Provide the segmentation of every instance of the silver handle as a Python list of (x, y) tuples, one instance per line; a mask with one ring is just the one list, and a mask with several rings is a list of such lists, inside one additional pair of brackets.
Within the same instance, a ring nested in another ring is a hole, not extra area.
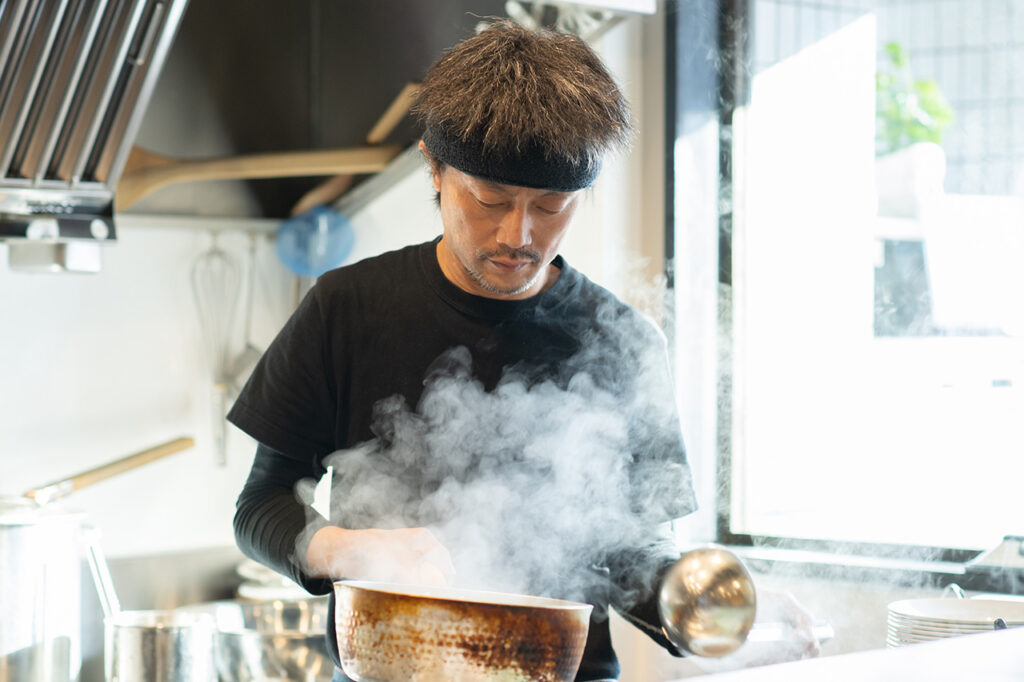
[[(786, 640), (786, 633), (792, 629), (787, 623), (761, 622), (753, 625), (745, 640), (752, 642), (772, 642)], [(812, 632), (819, 643), (824, 643), (834, 638), (835, 634), (833, 627), (827, 623), (817, 623), (812, 626)]]
[(218, 466), (225, 466), (227, 458), (227, 432), (226, 417), (228, 406), (227, 384), (219, 382), (212, 386), (212, 425), (215, 454), (215, 461)]
[(85, 531), (87, 558), (95, 586), (98, 594), (101, 607), (105, 617), (109, 618), (113, 615), (119, 613), (121, 609), (119, 601), (114, 588), (107, 561), (99, 542), (100, 536), (99, 528), (87, 527)]

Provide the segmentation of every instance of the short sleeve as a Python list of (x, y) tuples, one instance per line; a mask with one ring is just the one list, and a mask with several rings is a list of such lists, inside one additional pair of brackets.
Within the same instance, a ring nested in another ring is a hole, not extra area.
[(335, 449), (334, 427), (337, 410), (328, 350), (331, 342), (323, 315), (322, 290), (318, 284), (308, 293), (261, 358), (228, 415), (228, 420), (258, 441), (277, 451), (293, 456), (327, 454)]

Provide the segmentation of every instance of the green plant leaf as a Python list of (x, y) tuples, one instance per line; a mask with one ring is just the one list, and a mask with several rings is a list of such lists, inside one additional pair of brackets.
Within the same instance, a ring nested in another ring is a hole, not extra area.
[(898, 68), (904, 68), (908, 66), (908, 60), (906, 52), (902, 46), (896, 42), (890, 42), (885, 45), (885, 50), (891, 63)]
[(954, 112), (935, 81), (926, 79), (913, 80), (907, 52), (899, 43), (889, 42), (883, 47), (891, 66), (877, 71), (875, 80), (876, 92), (876, 154), (883, 155), (921, 141), (941, 143), (944, 132), (953, 121)]

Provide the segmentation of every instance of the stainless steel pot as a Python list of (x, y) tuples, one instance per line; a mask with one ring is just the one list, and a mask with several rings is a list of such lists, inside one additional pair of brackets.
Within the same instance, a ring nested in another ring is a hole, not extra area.
[(0, 498), (0, 682), (68, 682), (78, 679), (81, 667), (81, 570), (85, 547), (85, 516), (82, 512), (64, 507), (57, 499), (71, 492), (192, 446), (192, 438), (180, 438), (32, 490), (19, 497)]
[(212, 618), (207, 615), (164, 610), (148, 611), (136, 611), (117, 612), (105, 618), (105, 675), (107, 682), (216, 682), (217, 676), (214, 661), (214, 638), (215, 626)]
[(356, 680), (379, 682), (406, 682), (410, 680), (458, 680), (462, 682), (486, 682), (498, 679), (510, 682), (568, 682), (574, 678), (582, 658), (592, 605), (528, 596), (446, 588), (393, 585), (363, 581), (335, 581), (336, 610), (335, 617), (341, 663), (346, 674)]
[(229, 600), (202, 603), (177, 608), (180, 613), (207, 614), (215, 620), (214, 657), (221, 682), (265, 682), (269, 680), (287, 680), (291, 682), (330, 682), (335, 668), (327, 649), (325, 635), (328, 613), (326, 597), (289, 600), (274, 599), (265, 601)]
[(0, 499), (0, 639), (0, 682), (67, 682), (78, 678), (81, 665), (81, 545), (83, 514), (65, 511), (55, 507), (39, 508), (31, 499)]

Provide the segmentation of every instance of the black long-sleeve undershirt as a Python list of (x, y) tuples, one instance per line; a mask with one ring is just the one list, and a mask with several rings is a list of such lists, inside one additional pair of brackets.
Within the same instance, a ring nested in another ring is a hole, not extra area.
[(310, 577), (305, 573), (302, 560), (305, 553), (305, 545), (313, 532), (329, 522), (309, 510), (296, 493), (296, 484), (305, 479), (317, 479), (320, 474), (311, 467), (312, 458), (301, 461), (274, 450), (263, 444), (258, 444), (250, 474), (237, 500), (234, 521), (235, 539), (242, 553), (290, 578), (313, 594), (327, 594), (332, 589), (330, 579)]

